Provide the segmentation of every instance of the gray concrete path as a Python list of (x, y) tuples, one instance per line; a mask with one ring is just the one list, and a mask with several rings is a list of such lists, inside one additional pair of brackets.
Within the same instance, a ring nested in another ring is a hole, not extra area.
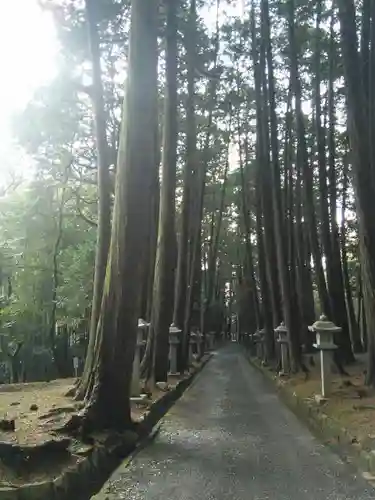
[(362, 477), (354, 475), (353, 471), (328, 449), (318, 442), (287, 408), (280, 403), (276, 395), (258, 372), (248, 364), (237, 345), (230, 345), (218, 351), (190, 388), (167, 415), (163, 422), (161, 431), (154, 442), (140, 452), (129, 465), (120, 466), (100, 493), (99, 499), (159, 500), (366, 500), (375, 498), (375, 491)]

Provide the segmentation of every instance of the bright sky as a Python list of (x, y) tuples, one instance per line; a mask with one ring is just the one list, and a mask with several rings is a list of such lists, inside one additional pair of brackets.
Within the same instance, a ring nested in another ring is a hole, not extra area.
[(10, 168), (19, 169), (20, 154), (13, 144), (11, 132), (11, 121), (12, 115), (23, 108), (31, 98), (35, 90), (54, 76), (56, 69), (56, 57), (58, 46), (53, 21), (50, 14), (42, 11), (37, 0), (11, 0), (6, 2), (2, 2), (0, 24), (0, 63), (1, 67), (0, 88), (0, 174), (2, 178), (4, 172)]
[[(56, 71), (56, 57), (58, 50), (58, 45), (52, 17), (49, 12), (43, 11), (39, 4), (38, 0), (10, 0), (6, 2), (3, 0), (0, 22), (0, 63), (1, 67), (0, 90), (0, 186), (6, 184), (7, 171), (26, 172), (30, 165), (30, 161), (15, 144), (12, 136), (11, 121), (14, 114), (22, 110), (32, 97), (35, 90), (52, 79)], [(202, 14), (206, 23), (215, 29), (216, 12), (215, 5)], [(226, 14), (228, 15), (239, 14), (241, 0)], [(17, 25), (17, 31), (13, 27)]]

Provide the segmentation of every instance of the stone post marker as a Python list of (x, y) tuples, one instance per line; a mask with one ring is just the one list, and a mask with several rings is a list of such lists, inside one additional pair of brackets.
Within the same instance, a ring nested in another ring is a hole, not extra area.
[(214, 349), (214, 341), (215, 333), (211, 331), (211, 332), (206, 333), (206, 337), (208, 346), (208, 350), (211, 351)]
[(150, 324), (143, 320), (144, 319), (139, 319), (138, 322), (137, 338), (135, 351), (133, 364), (133, 368), (131, 390), (131, 397), (140, 397), (140, 364), (141, 360), (140, 357), (141, 353), (141, 349), (146, 343), (146, 337), (148, 328)]
[(180, 337), (182, 330), (178, 328), (172, 323), (169, 329), (169, 353), (170, 369), (169, 371), (171, 375), (178, 375), (177, 368), (177, 354), (178, 346), (180, 342)]
[(289, 350), (288, 331), (283, 321), (275, 330), (277, 337), (276, 341), (280, 344), (281, 358), (281, 367), (282, 369), (280, 374), (283, 375), (290, 371), (289, 360)]
[(260, 329), (262, 330), (257, 330), (253, 336), (254, 343), (256, 344), (256, 355), (259, 359), (263, 360), (264, 359), (265, 351), (265, 338), (266, 332), (264, 328)]
[(194, 360), (194, 347), (197, 343), (197, 335), (195, 332), (191, 332), (190, 334), (189, 345), (189, 351), (188, 360), (189, 366), (191, 366)]
[(256, 332), (252, 333), (249, 333), (248, 335), (249, 347), (248, 345), (249, 351), (251, 356), (256, 356)]
[(203, 341), (204, 343), (204, 338), (203, 334), (199, 331), (197, 333), (197, 351), (199, 360), (203, 355), (204, 353), (204, 348)]
[(253, 334), (252, 336), (252, 340), (254, 344), (254, 352), (256, 357), (260, 358), (261, 353), (260, 352), (260, 343), (259, 345), (260, 339), (259, 330), (256, 330)]
[(267, 352), (266, 349), (266, 330), (267, 329), (263, 328), (259, 331), (260, 337), (261, 355), (262, 362), (265, 362)]
[(78, 378), (79, 361), (79, 358), (77, 356), (73, 356), (73, 361), (74, 377), (77, 378)]
[(337, 347), (334, 342), (334, 334), (342, 331), (341, 327), (336, 326), (333, 322), (329, 321), (325, 315), (322, 315), (313, 325), (309, 327), (309, 330), (316, 333), (316, 344), (313, 346), (320, 351), (321, 373), (321, 385), (322, 397), (326, 397), (330, 391), (330, 383), (331, 369), (332, 353)]

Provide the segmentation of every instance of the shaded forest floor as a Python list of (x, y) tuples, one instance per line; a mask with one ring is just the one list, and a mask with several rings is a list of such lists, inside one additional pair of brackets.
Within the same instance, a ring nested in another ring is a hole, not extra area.
[[(359, 442), (364, 449), (375, 449), (375, 390), (365, 385), (366, 355), (356, 355), (356, 361), (353, 365), (344, 367), (350, 376), (342, 376), (336, 373), (331, 373), (331, 392), (327, 400), (320, 403), (323, 412), (331, 418), (339, 428), (344, 428), (353, 438), (353, 442)], [(310, 372), (307, 381), (304, 374), (280, 378), (279, 383), (286, 389), (303, 399), (314, 401), (316, 395), (321, 394), (321, 386), (319, 353), (312, 357), (316, 366), (309, 366)]]
[[(56, 431), (71, 417), (72, 413), (77, 412), (84, 405), (65, 395), (74, 383), (74, 379), (60, 379), (49, 382), (40, 382), (25, 384), (14, 384), (0, 385), (0, 418), (9, 421), (14, 420), (15, 430), (0, 430), (0, 486), (11, 485), (17, 486), (27, 483), (39, 482), (56, 478), (67, 468), (73, 466), (86, 457), (96, 444), (104, 444), (109, 434), (93, 435), (89, 443), (84, 443)], [(134, 421), (141, 422), (147, 415), (152, 405), (157, 401), (169, 390), (173, 390), (180, 381), (190, 375), (169, 377), (167, 390), (155, 388), (152, 394), (140, 403), (132, 403), (132, 417)], [(200, 365), (197, 363), (193, 370)]]

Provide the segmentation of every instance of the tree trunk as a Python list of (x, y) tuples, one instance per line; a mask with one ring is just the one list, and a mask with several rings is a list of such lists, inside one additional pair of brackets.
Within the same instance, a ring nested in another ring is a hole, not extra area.
[(329, 87), (328, 98), (329, 132), (328, 136), (329, 156), (328, 168), (329, 180), (329, 191), (327, 184), (327, 171), (325, 135), (321, 124), (320, 67), (320, 38), (321, 0), (317, 1), (317, 18), (316, 29), (317, 33), (316, 56), (315, 108), (318, 145), (319, 179), (319, 186), (321, 217), (321, 230), (323, 246), (326, 259), (327, 281), (330, 302), (331, 318), (336, 324), (342, 328), (342, 332), (337, 336), (336, 341), (339, 347), (338, 354), (343, 362), (348, 363), (354, 360), (351, 344), (345, 297), (339, 245), (339, 239), (336, 215), (337, 202), (336, 187), (335, 152), (335, 113), (333, 87), (333, 69), (335, 54), (333, 44), (333, 24), (331, 28), (331, 39), (329, 55)]
[(262, 326), (265, 331), (266, 345), (266, 352), (265, 361), (269, 361), (273, 359), (274, 355), (274, 345), (270, 346), (270, 336), (273, 335), (272, 314), (272, 310), (269, 285), (267, 278), (264, 243), (262, 219), (261, 204), (259, 188), (256, 188), (256, 214), (257, 236), (258, 260), (259, 277), (261, 294), (261, 306), (263, 322)]
[[(239, 162), (240, 164), (241, 190), (241, 200), (242, 210), (245, 232), (245, 245), (246, 249), (245, 270), (246, 268), (249, 284), (249, 291), (251, 298), (252, 308), (253, 306), (257, 330), (261, 327), (261, 316), (259, 299), (254, 264), (253, 245), (251, 241), (251, 221), (249, 212), (246, 184), (246, 182), (241, 148), (239, 148), (240, 154)], [(248, 164), (248, 147), (247, 140), (245, 140), (245, 164)]]
[(314, 206), (313, 191), (313, 179), (311, 166), (308, 163), (307, 147), (306, 143), (304, 119), (302, 110), (301, 93), (301, 86), (299, 77), (294, 18), (295, 14), (294, 5), (294, 0), (290, 0), (289, 5), (289, 31), (290, 51), (291, 81), (293, 92), (295, 96), (296, 120), (297, 148), (297, 163), (302, 172), (304, 193), (304, 215), (308, 225), (310, 242), (314, 263), (319, 295), (323, 311), (329, 316), (331, 315), (329, 298), (322, 264), (321, 251), (318, 239), (316, 218)]
[(185, 322), (190, 271), (189, 264), (189, 253), (191, 242), (191, 213), (193, 172), (196, 172), (196, 134), (195, 111), (195, 59), (196, 5), (195, 0), (190, 1), (189, 17), (185, 34), (184, 39), (187, 55), (187, 87), (188, 95), (186, 109), (186, 126), (187, 130), (186, 143), (186, 157), (183, 175), (183, 196), (181, 214), (181, 223), (179, 239), (175, 298), (173, 318), (175, 325), (183, 330), (182, 341), (180, 342), (179, 355), (179, 370), (184, 371), (186, 367), (187, 363), (189, 336), (189, 332), (185, 330)]
[[(60, 377), (64, 377), (67, 376), (66, 367), (60, 360), (59, 353), (56, 344), (56, 319), (57, 305), (59, 281), (58, 257), (60, 252), (63, 235), (63, 229), (64, 209), (66, 201), (66, 195), (68, 176), (68, 172), (70, 168), (70, 164), (64, 167), (64, 179), (59, 201), (58, 208), (56, 234), (56, 238), (52, 255), (52, 286), (51, 309), (50, 314), (49, 337), (50, 347), (52, 351), (56, 368)], [(57, 189), (57, 198), (59, 198), (59, 189)]]
[(361, 260), (366, 317), (368, 332), (368, 359), (367, 382), (375, 387), (375, 207), (373, 201), (375, 194), (373, 175), (374, 167), (373, 160), (369, 156), (370, 147), (367, 127), (368, 123), (367, 111), (369, 106), (363, 86), (358, 78), (363, 66), (359, 58), (355, 11), (353, 0), (338, 0), (340, 25), (341, 29), (343, 59), (347, 92), (348, 120), (350, 141), (353, 163), (354, 184), (356, 196), (356, 206), (359, 225)]
[(88, 428), (122, 428), (131, 425), (130, 404), (130, 387), (140, 305), (140, 295), (142, 283), (142, 266), (150, 214), (150, 203), (155, 164), (155, 134), (157, 117), (155, 103), (157, 88), (157, 25), (158, 15), (156, 2), (151, 3), (147, 0), (132, 0), (128, 71), (117, 170), (116, 187), (110, 250), (105, 280), (95, 348), (94, 368), (85, 390), (85, 406), (84, 422)]
[(354, 353), (358, 353), (363, 352), (359, 323), (356, 318), (354, 308), (352, 291), (350, 283), (347, 255), (346, 242), (346, 229), (345, 218), (348, 183), (348, 164), (347, 159), (344, 159), (343, 178), (342, 199), (341, 228), (340, 235), (343, 275), (348, 316), (350, 323), (350, 327), (351, 339)]
[(177, 0), (166, 0), (167, 17), (166, 36), (166, 86), (162, 170), (161, 195), (159, 218), (159, 230), (155, 268), (155, 274), (151, 326), (155, 336), (154, 377), (155, 381), (167, 381), (169, 344), (169, 327), (171, 323), (173, 314), (174, 268), (176, 251), (175, 246), (175, 202), (178, 122), (177, 117), (178, 108), (177, 103), (177, 14), (178, 4)]
[[(268, 46), (265, 25), (266, 21), (265, 16), (266, 13), (263, 5), (261, 17), (259, 70), (259, 74), (261, 99), (261, 111), (262, 120), (260, 126), (261, 128), (263, 148), (262, 177), (262, 198), (264, 218), (264, 235), (266, 255), (267, 270), (267, 274), (270, 287), (273, 321), (273, 328), (277, 327), (282, 321), (280, 288), (277, 255), (277, 251), (275, 237), (275, 202), (272, 189), (272, 173), (270, 153), (270, 133), (269, 128), (270, 112), (268, 100), (269, 92), (266, 70)], [(274, 331), (270, 339), (270, 348), (272, 348), (274, 337)]]
[(109, 174), (109, 154), (106, 132), (106, 122), (101, 71), (99, 37), (97, 29), (98, 18), (97, 13), (97, 8), (95, 0), (85, 0), (86, 16), (87, 17), (92, 66), (92, 92), (96, 138), (97, 158), (98, 208), (97, 237), (95, 261), (93, 294), (90, 325), (89, 330), (89, 341), (86, 356), (84, 370), (77, 391), (76, 398), (81, 400), (84, 396), (83, 389), (86, 385), (92, 369), (94, 360), (94, 348), (99, 314), (102, 297), (110, 241), (111, 203), (111, 188)]
[[(296, 322), (297, 314), (295, 303), (292, 299), (292, 294), (290, 276), (288, 272), (285, 224), (284, 225), (286, 206), (282, 199), (277, 125), (275, 91), (271, 36), (271, 29), (268, 0), (262, 0), (262, 35), (266, 42), (266, 50), (268, 77), (268, 88), (270, 104), (270, 126), (272, 165), (271, 173), (274, 215), (275, 235), (279, 276), (283, 314), (284, 320), (288, 331), (292, 364), (293, 371), (300, 365), (301, 359), (299, 340), (298, 322)], [(286, 136), (290, 133), (289, 127), (287, 125)], [(286, 172), (288, 171), (286, 163), (284, 166)]]
[(160, 155), (158, 150), (157, 152), (157, 160), (155, 166), (155, 176), (153, 184), (152, 202), (149, 241), (149, 250), (147, 264), (148, 271), (144, 279), (145, 295), (146, 309), (145, 307), (144, 317), (147, 321), (151, 321), (151, 317), (153, 304), (153, 291), (155, 267), (156, 259), (159, 223), (160, 199), (160, 184), (159, 179)]
[(263, 316), (263, 325), (265, 332), (267, 360), (273, 359), (275, 354), (274, 335), (274, 329), (277, 325), (279, 318), (277, 299), (273, 292), (274, 288), (278, 289), (277, 268), (275, 273), (276, 258), (272, 260), (274, 252), (272, 187), (270, 183), (269, 173), (270, 168), (268, 146), (267, 114), (265, 108), (266, 100), (264, 93), (266, 89), (262, 88), (262, 80), (265, 76), (265, 59), (264, 46), (260, 51), (260, 59), (258, 55), (258, 48), (254, 8), (253, 5), (251, 17), (251, 28), (252, 50), (254, 72), (256, 107), (256, 130), (257, 134), (256, 149), (257, 172), (256, 177), (256, 205), (258, 254)]

